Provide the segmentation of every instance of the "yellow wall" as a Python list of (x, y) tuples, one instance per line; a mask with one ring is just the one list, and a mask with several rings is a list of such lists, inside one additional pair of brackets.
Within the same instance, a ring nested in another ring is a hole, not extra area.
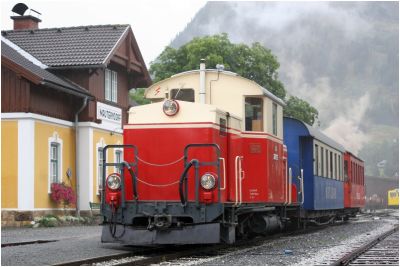
[[(101, 140), (101, 138), (103, 138), (105, 145), (119, 144), (123, 144), (123, 139), (121, 134), (112, 133), (114, 134), (112, 136), (109, 131), (95, 130), (93, 130), (93, 186), (93, 194), (92, 198), (95, 202), (99, 202), (101, 201), (100, 196), (96, 193), (98, 192), (97, 187), (97, 169), (98, 164), (97, 151), (97, 145)], [(107, 161), (110, 162), (115, 160), (114, 149), (109, 149), (107, 155)], [(107, 170), (107, 174), (111, 174), (114, 171), (113, 167), (108, 167)]]
[[(71, 186), (75, 190), (75, 133), (74, 128), (36, 121), (35, 124), (35, 170), (34, 191), (35, 201), (34, 208), (57, 208), (57, 205), (52, 201), (48, 192), (49, 144), (49, 138), (53, 137), (54, 132), (57, 132), (59, 137), (63, 142), (62, 157), (62, 168), (61, 172), (62, 180), (66, 185)], [(70, 180), (66, 177), (67, 168), (71, 168), (72, 175)], [(76, 205), (70, 205), (69, 208), (74, 208)]]
[(1, 121), (1, 186), (2, 186), (1, 203), (2, 208), (18, 208), (18, 121)]

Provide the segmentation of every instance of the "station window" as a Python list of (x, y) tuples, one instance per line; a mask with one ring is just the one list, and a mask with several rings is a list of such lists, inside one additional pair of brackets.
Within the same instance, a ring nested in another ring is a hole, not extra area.
[(275, 103), (273, 103), (272, 108), (272, 118), (273, 134), (276, 135), (277, 135), (277, 104)]
[(320, 148), (321, 154), (321, 176), (323, 177), (325, 176), (324, 163), (324, 151), (323, 147)]
[(263, 100), (262, 98), (252, 97), (246, 97), (245, 100), (245, 130), (248, 131), (263, 131)]
[(190, 102), (195, 102), (195, 94), (193, 89), (172, 89), (170, 95), (171, 95), (171, 99), (173, 99)]
[(51, 184), (54, 183), (62, 183), (62, 164), (63, 160), (62, 156), (63, 152), (63, 141), (59, 136), (57, 132), (54, 132), (52, 136), (48, 138), (48, 193), (51, 193)]
[(117, 102), (117, 83), (118, 85), (117, 78), (117, 72), (113, 71), (109, 69), (105, 69), (105, 99), (109, 101), (116, 102)]
[(60, 147), (58, 143), (51, 143), (50, 154), (50, 169), (51, 183), (60, 183), (59, 166), (59, 157)]

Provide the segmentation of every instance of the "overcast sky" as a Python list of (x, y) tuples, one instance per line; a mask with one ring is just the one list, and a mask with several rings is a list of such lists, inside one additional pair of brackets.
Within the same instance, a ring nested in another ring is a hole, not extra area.
[[(111, 0), (105, 1), (101, 0), (71, 0), (67, 1), (63, 0), (52, 1), (34, 0), (23, 0), (7, 1), (1, 0), (1, 30), (9, 30), (13, 28), (13, 23), (10, 17), (14, 13), (10, 12), (14, 5), (21, 2), (26, 4), (30, 8), (42, 13), (40, 17), (42, 21), (39, 25), (39, 28), (45, 28), (88, 25), (111, 24), (130, 24), (140, 48), (140, 49), (148, 68), (150, 62), (155, 59), (177, 34), (184, 29), (186, 25), (195, 15), (198, 10), (205, 5), (206, 1), (202, 0)], [(25, 14), (29, 14), (28, 10)]]

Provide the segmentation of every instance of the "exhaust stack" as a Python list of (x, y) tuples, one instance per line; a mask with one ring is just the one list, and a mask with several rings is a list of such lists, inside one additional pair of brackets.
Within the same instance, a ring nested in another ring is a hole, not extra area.
[(200, 103), (205, 104), (206, 102), (206, 96), (205, 79), (205, 59), (201, 59), (200, 62), (200, 82), (199, 97)]

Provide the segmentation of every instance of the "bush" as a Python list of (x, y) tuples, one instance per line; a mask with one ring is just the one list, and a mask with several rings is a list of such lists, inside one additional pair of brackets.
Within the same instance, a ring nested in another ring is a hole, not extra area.
[(59, 225), (59, 223), (57, 217), (53, 215), (46, 215), (46, 216), (39, 218), (40, 219), (36, 222), (39, 223), (41, 226), (46, 227), (54, 227)]

